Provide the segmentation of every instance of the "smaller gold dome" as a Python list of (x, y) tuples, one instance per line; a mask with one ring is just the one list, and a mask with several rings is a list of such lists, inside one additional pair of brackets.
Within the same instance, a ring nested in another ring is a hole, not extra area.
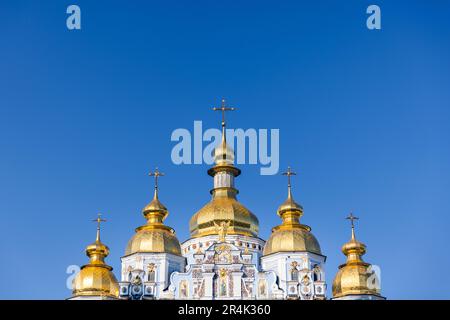
[(340, 268), (334, 279), (332, 287), (333, 297), (337, 298), (349, 295), (380, 295), (380, 291), (374, 288), (369, 288), (368, 284), (373, 273), (368, 271), (370, 264), (366, 263), (360, 263), (358, 264), (346, 264)]
[(105, 245), (99, 241), (97, 241), (91, 244), (86, 247), (86, 253), (88, 257), (92, 257), (95, 255), (101, 255), (105, 257), (109, 255), (109, 248)]
[[(95, 242), (87, 246), (86, 251), (87, 256), (90, 258), (89, 264), (83, 266), (74, 279), (73, 284), (73, 297), (88, 296), (92, 296), (110, 298), (117, 298), (119, 294), (119, 287), (118, 282), (112, 271), (113, 269), (105, 263), (104, 259), (109, 255), (109, 248), (100, 241), (100, 224), (97, 228), (97, 236)], [(103, 221), (100, 217), (96, 220), (99, 224)]]
[(295, 174), (288, 167), (288, 172), (284, 174), (289, 177), (288, 190), (288, 198), (279, 208), (277, 213), (282, 218), (282, 224), (272, 229), (272, 233), (265, 245), (263, 253), (264, 256), (279, 252), (310, 252), (321, 255), (321, 248), (315, 236), (311, 232), (311, 227), (301, 224), (299, 220), (303, 215), (303, 208), (293, 198), (291, 188), (290, 177)]
[(299, 228), (291, 229), (274, 229), (270, 237), (266, 243), (264, 248), (263, 255), (266, 256), (273, 253), (280, 252), (310, 252), (315, 253), (321, 255), (321, 249), (319, 244), (317, 240), (311, 232), (309, 227), (302, 224)]
[(74, 279), (73, 286), (73, 296), (101, 296), (113, 298), (117, 298), (119, 294), (119, 287), (117, 279), (112, 272), (112, 268), (107, 266), (91, 265), (85, 265)]
[(226, 142), (226, 129), (225, 112), (229, 111), (233, 111), (236, 109), (231, 107), (227, 107), (225, 99), (222, 99), (222, 103), (221, 107), (213, 108), (214, 111), (222, 111), (222, 136), (221, 143), (215, 148), (214, 153), (214, 158), (216, 166), (233, 166), (235, 158), (234, 151)]
[(178, 240), (172, 230), (156, 229), (146, 229), (145, 227), (142, 229), (138, 229), (136, 233), (129, 242), (126, 249), (125, 255), (129, 255), (137, 252), (166, 253), (171, 253), (175, 255), (181, 255), (181, 249), (180, 244)]
[(344, 254), (344, 255), (348, 256), (351, 254), (353, 254), (357, 256), (361, 256), (365, 254), (366, 252), (366, 245), (360, 242), (353, 237), (350, 241), (343, 245), (342, 249), (341, 249)]
[(136, 253), (170, 253), (176, 255), (181, 255), (181, 247), (173, 229), (163, 224), (163, 222), (169, 214), (167, 209), (160, 201), (158, 197), (158, 192), (157, 177), (164, 175), (156, 170), (156, 172), (150, 175), (155, 176), (155, 188), (154, 197), (150, 203), (143, 209), (143, 214), (147, 221), (145, 225), (136, 229), (136, 233), (129, 241), (125, 251), (125, 255), (130, 255)]
[(294, 199), (292, 195), (291, 176), (296, 175), (289, 166), (287, 172), (282, 174), (288, 177), (288, 196), (286, 200), (278, 209), (277, 213), (283, 220), (283, 216), (288, 217), (294, 218), (295, 221), (287, 221), (295, 224), (298, 224), (298, 220), (303, 214), (303, 207), (297, 203)]
[(373, 277), (376, 276), (371, 268), (370, 264), (363, 261), (362, 257), (366, 252), (366, 245), (356, 240), (355, 236), (353, 220), (358, 219), (352, 215), (347, 219), (352, 220), (352, 235), (350, 241), (343, 245), (342, 251), (347, 257), (347, 262), (339, 267), (339, 269), (334, 279), (332, 287), (333, 298), (339, 298), (351, 295), (366, 295), (381, 296), (379, 287), (374, 285), (370, 285), (373, 281)]
[(224, 165), (233, 165), (234, 163), (235, 158), (234, 151), (226, 142), (225, 136), (223, 133), (221, 143), (215, 148), (214, 152), (214, 156), (215, 164), (219, 166)]
[(168, 214), (168, 210), (167, 209), (159, 200), (157, 195), (156, 193), (152, 201), (143, 209), (143, 213), (145, 217), (153, 212), (161, 212), (165, 213), (164, 218), (166, 218)]
[(283, 213), (287, 212), (288, 211), (299, 211), (300, 215), (300, 218), (303, 214), (303, 207), (294, 201), (293, 197), (292, 197), (291, 193), (289, 193), (288, 198), (278, 209), (278, 215), (281, 217)]

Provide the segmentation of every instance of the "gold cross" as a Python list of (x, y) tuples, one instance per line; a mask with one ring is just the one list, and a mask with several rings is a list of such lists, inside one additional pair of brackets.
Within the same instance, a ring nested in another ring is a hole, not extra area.
[(354, 222), (355, 220), (359, 220), (359, 218), (353, 215), (352, 211), (347, 218), (346, 216), (346, 219), (351, 221), (351, 236), (352, 240), (355, 240), (355, 233)]
[(150, 172), (149, 175), (150, 176), (151, 176), (155, 178), (155, 189), (158, 189), (158, 178), (164, 176), (165, 174), (159, 171), (157, 166), (154, 172)]
[(91, 221), (96, 222), (97, 222), (97, 235), (96, 240), (99, 241), (100, 241), (100, 234), (101, 224), (102, 222), (106, 222), (106, 220), (101, 218), (102, 214), (100, 213), (98, 213), (97, 219)]
[(359, 218), (353, 215), (352, 211), (347, 218), (346, 216), (346, 219), (351, 221), (352, 230), (353, 228), (354, 230), (354, 222), (355, 220), (359, 220)]
[(293, 176), (297, 175), (296, 173), (292, 171), (290, 165), (287, 170), (287, 172), (283, 173), (283, 175), (288, 177), (288, 186), (290, 189), (291, 185), (291, 176)]
[(101, 218), (102, 214), (100, 213), (98, 213), (97, 219), (91, 221), (96, 222), (97, 222), (97, 229), (100, 230), (101, 224), (102, 222), (106, 222), (106, 220)]
[(226, 124), (225, 119), (225, 115), (226, 111), (234, 111), (237, 109), (233, 107), (227, 107), (225, 99), (222, 99), (222, 103), (221, 107), (215, 107), (214, 106), (213, 111), (221, 111), (222, 113), (222, 127), (224, 128)]

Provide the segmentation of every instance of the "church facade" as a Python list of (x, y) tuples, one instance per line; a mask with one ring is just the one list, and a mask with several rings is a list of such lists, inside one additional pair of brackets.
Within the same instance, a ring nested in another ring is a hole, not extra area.
[[(222, 128), (222, 140), (215, 150), (215, 165), (207, 171), (214, 181), (210, 202), (192, 216), (189, 226), (191, 238), (180, 244), (173, 229), (163, 223), (169, 212), (159, 199), (158, 178), (164, 175), (157, 170), (150, 175), (155, 176), (155, 188), (153, 200), (144, 208), (143, 213), (146, 223), (137, 229), (128, 244), (121, 260), (120, 282), (105, 261), (110, 249), (100, 241), (100, 224), (102, 220), (98, 218), (97, 236), (95, 242), (87, 247), (86, 252), (91, 261), (80, 270), (74, 280), (71, 299), (115, 299), (136, 300), (171, 299), (202, 300), (270, 300), (276, 299), (323, 300), (328, 299), (325, 272), (326, 257), (322, 252), (318, 241), (312, 233), (310, 227), (301, 223), (303, 208), (295, 201), (292, 193), (291, 178), (295, 174), (289, 169), (285, 174), (288, 179), (288, 195), (277, 211), (282, 223), (272, 229), (272, 233), (267, 241), (258, 237), (259, 221), (256, 215), (238, 201), (235, 180), (242, 172), (234, 165), (234, 152), (227, 144), (225, 134), (226, 123), (223, 115)], [(366, 299), (373, 300), (384, 299), (380, 293), (379, 282), (370, 265), (361, 259), (367, 247), (356, 239), (353, 222), (356, 218), (351, 215), (352, 229), (352, 238), (342, 249), (348, 261), (340, 267), (332, 285), (333, 299)], [(230, 109), (222, 105), (218, 110), (224, 112)]]

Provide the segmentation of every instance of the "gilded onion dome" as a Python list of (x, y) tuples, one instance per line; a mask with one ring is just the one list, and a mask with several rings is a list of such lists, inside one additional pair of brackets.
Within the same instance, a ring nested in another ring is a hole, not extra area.
[(234, 166), (234, 150), (226, 143), (226, 134), (225, 111), (232, 111), (236, 109), (227, 107), (223, 99), (222, 107), (212, 109), (216, 111), (222, 111), (222, 138), (221, 143), (214, 149), (214, 156), (215, 166), (208, 170), (208, 174), (214, 178), (214, 187), (211, 191), (212, 197), (211, 201), (191, 217), (190, 228), (191, 237), (198, 237), (218, 234), (218, 226), (225, 222), (228, 223), (227, 234), (237, 234), (257, 237), (259, 229), (259, 221), (255, 215), (237, 200), (238, 191), (234, 186), (234, 179), (241, 174), (240, 170)]
[(105, 220), (100, 219), (100, 214), (97, 220), (98, 223), (96, 240), (86, 248), (86, 254), (90, 259), (89, 264), (83, 266), (74, 279), (73, 284), (73, 298), (78, 297), (92, 297), (117, 298), (119, 293), (119, 287), (117, 279), (112, 272), (113, 268), (106, 264), (104, 260), (109, 254), (109, 248), (100, 241), (100, 223)]
[(143, 209), (143, 215), (148, 220), (146, 224), (136, 229), (136, 234), (129, 240), (126, 250), (125, 255), (130, 255), (136, 253), (170, 253), (176, 255), (181, 255), (181, 249), (179, 241), (176, 236), (174, 230), (163, 223), (168, 215), (168, 210), (160, 201), (158, 195), (158, 177), (164, 175), (156, 169), (155, 173), (151, 173), (150, 175), (155, 177), (155, 187), (153, 200)]
[(288, 199), (278, 208), (278, 214), (282, 220), (282, 224), (273, 228), (272, 233), (265, 245), (263, 253), (264, 256), (279, 252), (310, 252), (321, 255), (321, 249), (317, 240), (311, 232), (311, 228), (300, 223), (300, 219), (303, 215), (303, 207), (294, 201), (292, 194), (290, 177), (295, 174), (289, 167), (288, 170), (284, 175), (288, 176)]
[(373, 276), (377, 276), (370, 270), (371, 265), (363, 261), (362, 257), (366, 252), (366, 245), (356, 239), (353, 220), (359, 219), (350, 214), (347, 219), (351, 220), (352, 226), (351, 240), (342, 246), (342, 251), (347, 257), (346, 263), (341, 265), (338, 272), (335, 277), (332, 287), (333, 298), (338, 298), (351, 295), (370, 295), (381, 296), (379, 287), (376, 285), (370, 285), (373, 281)]

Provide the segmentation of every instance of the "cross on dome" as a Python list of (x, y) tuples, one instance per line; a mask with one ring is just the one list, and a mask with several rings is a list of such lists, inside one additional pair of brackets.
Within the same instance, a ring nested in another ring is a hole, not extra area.
[(155, 189), (158, 189), (158, 181), (159, 177), (165, 176), (165, 174), (159, 171), (158, 167), (156, 167), (154, 172), (150, 172), (149, 175), (149, 176), (154, 177), (155, 181)]
[(97, 232), (96, 241), (99, 242), (100, 242), (100, 234), (101, 224), (102, 222), (106, 222), (106, 220), (101, 218), (102, 214), (100, 213), (98, 213), (97, 217), (94, 221), (93, 219), (92, 221), (97, 223)]
[(291, 188), (291, 176), (293, 176), (297, 175), (296, 173), (292, 171), (290, 166), (288, 166), (287, 172), (283, 173), (283, 175), (288, 177), (288, 187)]
[(355, 216), (354, 216), (352, 212), (350, 212), (350, 213), (346, 218), (348, 221), (349, 219), (351, 223), (352, 233), (352, 239), (355, 239), (355, 233), (354, 229), (355, 229), (354, 221), (359, 220), (359, 218)]
[(222, 113), (222, 128), (224, 129), (226, 125), (226, 121), (225, 116), (227, 111), (235, 111), (236, 109), (237, 108), (227, 106), (226, 104), (226, 100), (224, 99), (222, 99), (222, 103), (221, 107), (215, 107), (211, 110), (216, 111), (221, 111)]

